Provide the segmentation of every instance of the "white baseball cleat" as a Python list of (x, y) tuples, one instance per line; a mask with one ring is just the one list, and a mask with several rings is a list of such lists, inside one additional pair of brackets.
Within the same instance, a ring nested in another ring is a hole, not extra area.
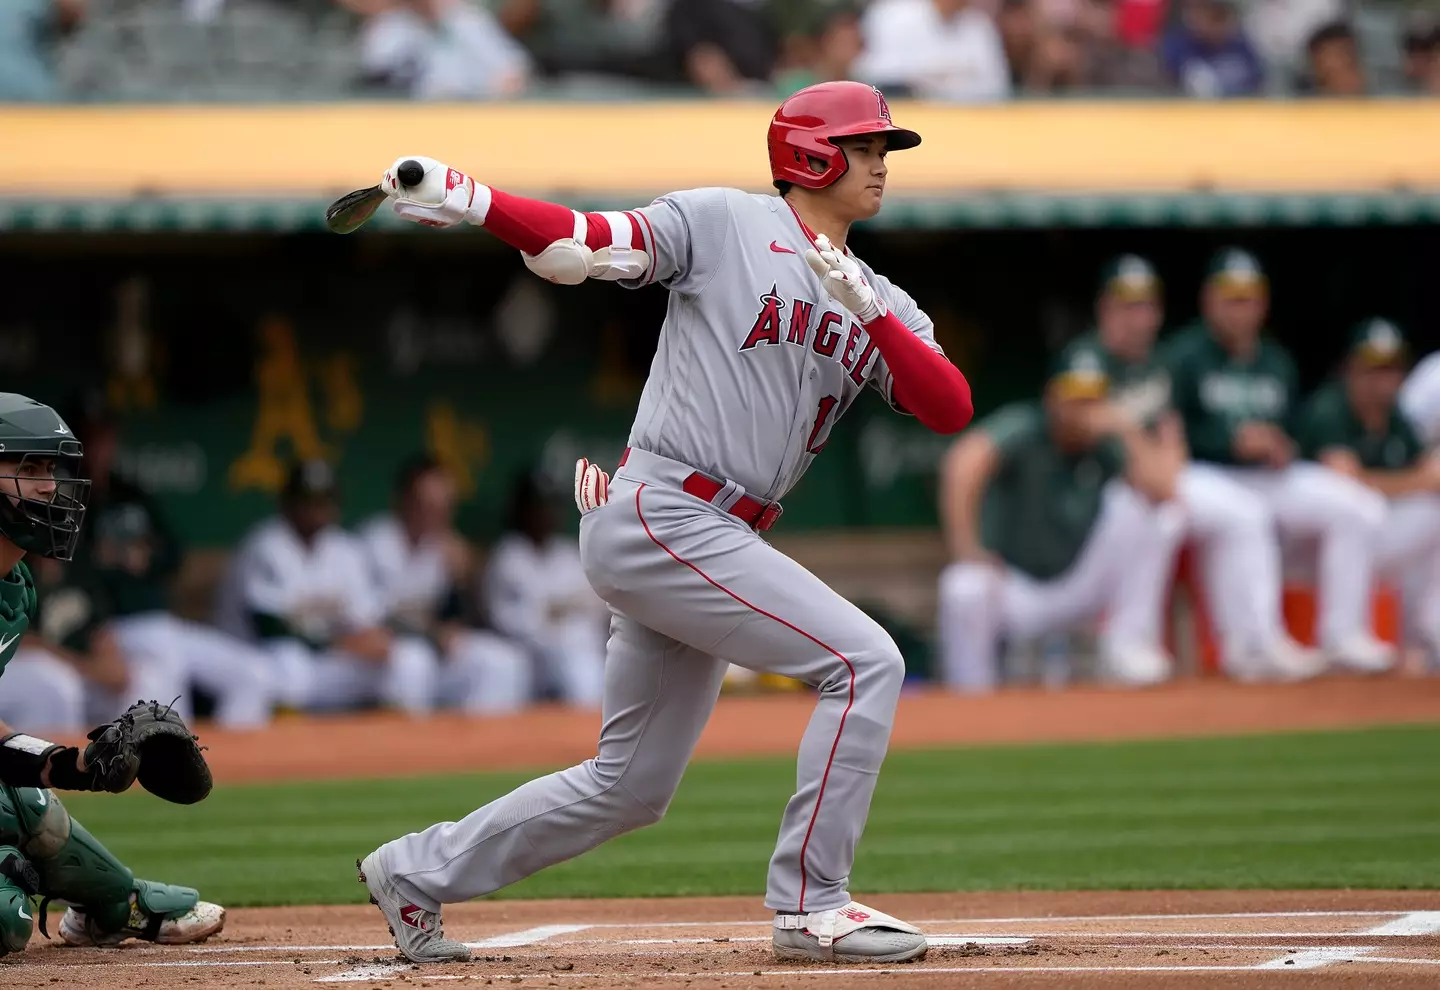
[(1234, 680), (1243, 683), (1278, 682), (1292, 682), (1306, 680), (1322, 674), (1327, 666), (1327, 660), (1321, 651), (1304, 646), (1290, 637), (1282, 635), (1266, 649), (1260, 650), (1245, 657), (1241, 663), (1229, 666), (1227, 671)]
[(1133, 687), (1144, 687), (1162, 683), (1170, 678), (1172, 665), (1170, 658), (1161, 650), (1141, 644), (1110, 642), (1101, 647), (1101, 658), (1106, 675), (1116, 684)]
[(222, 906), (200, 900), (184, 913), (172, 916), (152, 915), (138, 905), (133, 895), (131, 914), (125, 927), (115, 932), (103, 933), (96, 930), (84, 913), (72, 907), (64, 913), (58, 929), (61, 940), (73, 947), (110, 947), (132, 938), (150, 941), (163, 945), (186, 945), (203, 941), (220, 932), (225, 925), (226, 911)]
[(1395, 664), (1396, 652), (1392, 646), (1367, 634), (1362, 633), (1346, 639), (1328, 652), (1330, 660), (1334, 665), (1365, 673), (1380, 673), (1390, 670)]
[(404, 957), (415, 963), (454, 962), (469, 961), (472, 952), (465, 944), (444, 938), (440, 916), (411, 903), (399, 893), (392, 877), (381, 867), (377, 851), (356, 862), (360, 881), (366, 885), (370, 893), (370, 902), (380, 908), (398, 948)]
[(851, 963), (891, 963), (923, 960), (928, 948), (927, 938), (916, 927), (853, 900), (843, 908), (807, 914), (777, 914), (774, 921), (773, 946), (775, 958), (784, 961), (817, 961)]

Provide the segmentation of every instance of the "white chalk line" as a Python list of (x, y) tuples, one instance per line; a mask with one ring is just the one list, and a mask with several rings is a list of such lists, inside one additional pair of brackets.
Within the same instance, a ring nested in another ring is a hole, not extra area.
[[(1351, 948), (1321, 948), (1299, 951), (1292, 951), (1260, 964), (1259, 969), (1313, 969), (1322, 968), (1336, 962), (1350, 962), (1368, 958), (1377, 948), (1355, 947)], [(1440, 911), (1418, 911), (1407, 913), (1398, 918), (1356, 934), (1365, 937), (1416, 937), (1440, 933)]]

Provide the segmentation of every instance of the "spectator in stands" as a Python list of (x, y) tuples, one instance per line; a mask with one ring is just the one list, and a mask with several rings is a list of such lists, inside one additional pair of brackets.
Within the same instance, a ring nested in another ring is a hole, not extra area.
[(1085, 84), (1096, 89), (1116, 90), (1134, 93), (1157, 93), (1170, 89), (1153, 36), (1159, 25), (1151, 25), (1152, 12), (1162, 4), (1140, 0), (1132, 2), (1106, 0), (1087, 0), (1079, 6), (1077, 24), (1086, 58)]
[(1304, 75), (1306, 67), (1306, 45), (1313, 34), (1324, 25), (1342, 18), (1346, 11), (1346, 0), (1247, 0), (1244, 6), (1244, 30), (1259, 55), (1274, 89), (1288, 92), (1296, 78)]
[(1302, 454), (1362, 483), (1386, 498), (1390, 508), (1376, 548), (1378, 572), (1399, 584), (1411, 570), (1418, 572), (1415, 600), (1403, 611), (1422, 645), (1440, 658), (1440, 452), (1425, 452), (1425, 445), (1397, 401), (1409, 361), (1409, 347), (1399, 328), (1385, 319), (1369, 318), (1356, 326), (1340, 377), (1320, 389), (1306, 402), (1297, 431)]
[(1431, 10), (1418, 10), (1413, 12), (1407, 22), (1402, 38), (1402, 46), (1404, 54), (1404, 76), (1407, 87), (1413, 93), (1440, 96), (1440, 15)]
[(787, 96), (807, 86), (823, 82), (853, 78), (852, 67), (863, 48), (859, 14), (856, 6), (847, 3), (825, 5), (807, 22), (786, 36), (787, 53), (786, 64), (777, 74), (776, 85), (781, 95)]
[(1164, 65), (1174, 85), (1186, 95), (1197, 98), (1220, 98), (1253, 95), (1261, 89), (1265, 76), (1263, 65), (1247, 37), (1242, 32), (1233, 0), (1184, 0), (1181, 21), (1166, 34), (1161, 49)]
[(32, 628), (5, 669), (5, 690), (0, 692), (0, 719), (17, 730), (29, 732), (83, 732), (115, 714), (109, 699), (129, 696), (131, 675), (114, 634), (105, 624), (104, 602), (84, 573), (83, 565), (65, 564), (49, 558), (33, 557), (30, 564), (38, 589), (38, 614)]
[(865, 47), (854, 68), (856, 76), (881, 87), (891, 96), (909, 95), (919, 98), (957, 102), (980, 102), (1004, 99), (1011, 94), (1010, 74), (1000, 34), (989, 14), (968, 0), (876, 0), (866, 11), (860, 24)]
[(421, 100), (450, 100), (495, 98), (515, 95), (526, 87), (531, 63), (522, 46), (502, 28), (491, 13), (466, 0), (394, 0), (368, 18), (362, 30), (361, 43), (364, 81)]
[(491, 553), (482, 586), (484, 608), (498, 631), (523, 646), (531, 657), (545, 692), (575, 706), (594, 707), (601, 702), (606, 641), (607, 609), (589, 585), (580, 561), (578, 539), (558, 532), (557, 499), (543, 480), (528, 472), (517, 477), (512, 494), (508, 528)]
[(686, 80), (706, 93), (719, 96), (769, 93), (771, 75), (777, 67), (780, 51), (779, 39), (760, 0), (670, 0), (664, 23), (665, 47)]
[(103, 609), (105, 630), (113, 636), (130, 674), (125, 690), (111, 696), (95, 713), (99, 721), (115, 717), (138, 698), (172, 702), (183, 717), (193, 718), (193, 689), (198, 688), (214, 699), (216, 723), (229, 728), (253, 728), (266, 725), (272, 713), (272, 689), (265, 655), (248, 644), (211, 627), (182, 619), (170, 611), (170, 591), (184, 554), (157, 501), (116, 468), (121, 426), (98, 393), (88, 391), (66, 419), (85, 449), (85, 470), (92, 483), (75, 566), (88, 574), (93, 593), (92, 608)]
[[(1192, 458), (1258, 495), (1266, 504), (1282, 538), (1316, 547), (1320, 645), (1330, 663), (1366, 671), (1385, 669), (1393, 662), (1393, 650), (1372, 635), (1368, 621), (1376, 545), (1386, 512), (1383, 499), (1353, 479), (1321, 465), (1298, 461), (1292, 431), (1299, 405), (1297, 370), (1287, 349), (1263, 333), (1269, 305), (1269, 283), (1255, 256), (1241, 249), (1226, 248), (1212, 259), (1202, 287), (1201, 320), (1166, 339), (1159, 352), (1169, 371), (1177, 409), (1182, 413)], [(1269, 601), (1256, 603), (1262, 621), (1278, 612)], [(1275, 628), (1267, 639), (1275, 642), (1281, 631)]]
[(379, 702), (416, 716), (428, 714), (436, 704), (438, 668), (434, 651), (397, 636), (384, 626), (385, 610), (359, 542), (340, 526), (339, 490), (332, 467), (321, 460), (293, 464), (280, 495), (278, 514), (255, 525), (236, 549), (217, 600), (217, 621), (223, 630), (263, 646), (276, 675), (277, 692), (282, 704), (296, 710), (337, 710)]
[(657, 80), (672, 78), (662, 54), (663, 22), (666, 6), (662, 0), (504, 0), (497, 5), (497, 18), (504, 28), (523, 43), (540, 68), (547, 74), (594, 74)]
[(1096, 331), (1076, 338), (1065, 350), (1075, 361), (1087, 354), (1104, 367), (1111, 383), (1111, 400), (1142, 428), (1134, 456), (1179, 465), (1174, 502), (1159, 513), (1160, 536), (1135, 555), (1126, 571), (1120, 604), (1127, 627), (1143, 631), (1142, 639), (1155, 642), (1161, 634), (1175, 548), (1186, 537), (1200, 548), (1206, 602), (1218, 631), (1224, 670), (1243, 679), (1302, 676), (1320, 670), (1320, 659), (1284, 634), (1280, 603), (1280, 550), (1269, 511), (1258, 496), (1207, 466), (1192, 464), (1172, 398), (1170, 375), (1155, 353), (1154, 345), (1163, 317), (1160, 280), (1149, 263), (1136, 255), (1122, 255), (1103, 269), (1095, 307)]
[(1354, 31), (1344, 21), (1334, 21), (1321, 26), (1312, 34), (1307, 43), (1308, 70), (1301, 83), (1301, 90), (1316, 96), (1347, 98), (1363, 97), (1368, 91)]
[(952, 563), (941, 574), (939, 592), (940, 671), (945, 684), (964, 691), (987, 691), (1002, 679), (996, 652), (1001, 638), (1028, 639), (1074, 628), (1110, 612), (1100, 651), (1107, 674), (1118, 683), (1151, 684), (1166, 677), (1170, 666), (1154, 632), (1132, 627), (1133, 610), (1124, 608), (1125, 571), (1152, 540), (1160, 538), (1156, 506), (1173, 498), (1178, 460), (1143, 456), (1143, 431), (1109, 397), (1110, 381), (1103, 363), (1089, 351), (1063, 354), (1047, 382), (1042, 400), (1009, 404), (974, 426), (952, 447), (941, 467), (940, 517)]
[(3, 0), (0, 4), (0, 103), (47, 101), (60, 97), (52, 62), (52, 51), (55, 41), (78, 26), (85, 12), (86, 0)]
[(402, 463), (394, 482), (392, 511), (370, 519), (358, 532), (391, 631), (434, 653), (440, 671), (440, 696), (468, 714), (483, 715), (514, 712), (530, 701), (530, 663), (525, 653), (512, 643), (467, 621), (464, 592), (472, 568), (470, 548), (454, 529), (455, 483), (439, 462), (423, 454)]

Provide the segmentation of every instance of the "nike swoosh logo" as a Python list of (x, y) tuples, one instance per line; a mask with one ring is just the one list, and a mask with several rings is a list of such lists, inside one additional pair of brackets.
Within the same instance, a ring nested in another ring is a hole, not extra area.
[(32, 920), (31, 915), (26, 912), (23, 906), (17, 907), (17, 913), (19, 917), (27, 921)]
[(3, 655), (8, 648), (19, 638), (19, 633), (13, 634), (7, 638), (0, 639), (0, 655)]
[(796, 254), (797, 252), (791, 249), (780, 246), (777, 241), (772, 241), (770, 245), (770, 251), (777, 253), (783, 253)]

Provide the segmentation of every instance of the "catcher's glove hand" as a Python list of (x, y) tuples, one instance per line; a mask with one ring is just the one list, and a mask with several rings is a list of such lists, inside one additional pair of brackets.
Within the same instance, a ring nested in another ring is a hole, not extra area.
[(193, 804), (205, 798), (212, 788), (212, 776), (197, 741), (182, 718), (169, 706), (162, 706), (154, 701), (139, 701), (112, 722), (94, 729), (87, 737), (91, 740), (84, 753), (87, 772), (93, 774), (99, 789), (117, 792), (127, 789), (137, 778), (144, 788), (162, 799), (181, 804)]

